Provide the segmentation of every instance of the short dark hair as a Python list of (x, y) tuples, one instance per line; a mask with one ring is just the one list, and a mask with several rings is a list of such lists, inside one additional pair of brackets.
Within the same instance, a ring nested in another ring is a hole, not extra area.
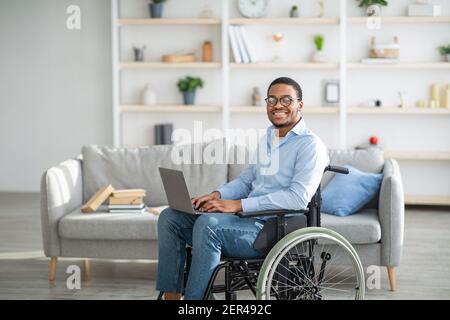
[(275, 85), (278, 84), (284, 84), (289, 85), (293, 87), (297, 93), (297, 95), (298, 99), (302, 100), (302, 97), (303, 95), (301, 86), (294, 80), (288, 77), (280, 77), (272, 81), (268, 88), (267, 93), (267, 97), (269, 94), (270, 88)]

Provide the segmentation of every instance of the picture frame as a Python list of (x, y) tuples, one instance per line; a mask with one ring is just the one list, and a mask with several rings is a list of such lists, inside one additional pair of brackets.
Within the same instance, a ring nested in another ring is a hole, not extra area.
[(340, 85), (339, 80), (325, 80), (323, 83), (323, 101), (325, 105), (334, 105), (339, 103), (340, 101)]

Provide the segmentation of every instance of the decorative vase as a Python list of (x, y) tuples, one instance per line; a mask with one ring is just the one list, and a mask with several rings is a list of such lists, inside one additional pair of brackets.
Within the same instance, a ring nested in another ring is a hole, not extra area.
[(151, 18), (161, 18), (162, 16), (163, 7), (163, 3), (151, 3), (150, 5), (149, 3), (150, 14)]
[(319, 18), (323, 18), (325, 13), (325, 5), (324, 0), (318, 0), (319, 10), (318, 18), (319, 16)]
[(147, 84), (142, 91), (141, 96), (141, 101), (143, 105), (156, 105), (156, 93), (152, 88), (150, 84)]
[(312, 55), (311, 59), (313, 63), (314, 62), (318, 62), (322, 63), (327, 61), (327, 59), (325, 55), (322, 50), (316, 50)]
[(252, 105), (255, 106), (260, 106), (261, 104), (261, 94), (258, 87), (254, 87), (253, 89), (252, 98)]
[(374, 4), (369, 6), (365, 9), (365, 15), (369, 17), (377, 17), (381, 16), (381, 6), (379, 5)]
[(212, 44), (210, 41), (206, 41), (203, 43), (202, 52), (202, 61), (205, 62), (212, 62)]
[(214, 17), (214, 13), (213, 11), (207, 3), (205, 3), (205, 4), (199, 15), (200, 18), (212, 18)]
[(194, 105), (195, 99), (195, 91), (186, 91), (184, 92), (183, 93), (183, 99), (184, 105)]
[(146, 48), (146, 46), (141, 46), (143, 47), (133, 47), (134, 55), (134, 61), (139, 62), (145, 61), (144, 60), (144, 51)]

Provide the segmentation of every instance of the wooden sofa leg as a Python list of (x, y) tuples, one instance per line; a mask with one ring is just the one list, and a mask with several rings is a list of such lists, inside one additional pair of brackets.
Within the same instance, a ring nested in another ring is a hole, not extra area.
[(57, 261), (57, 257), (51, 257), (49, 268), (49, 273), (48, 277), (50, 281), (54, 281), (55, 279), (56, 271)]
[(394, 267), (387, 267), (389, 282), (390, 286), (390, 290), (392, 291), (396, 291), (396, 268)]
[(90, 276), (90, 264), (88, 258), (84, 258), (83, 263), (84, 278), (85, 280), (89, 280)]

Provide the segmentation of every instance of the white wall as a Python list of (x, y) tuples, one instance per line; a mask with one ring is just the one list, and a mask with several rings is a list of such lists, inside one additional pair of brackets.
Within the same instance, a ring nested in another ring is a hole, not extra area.
[[(40, 176), (47, 168), (79, 153), (83, 144), (97, 143), (102, 144), (112, 144), (110, 17), (110, 0), (1, 0), (0, 6), (0, 191), (39, 191)], [(81, 7), (81, 30), (70, 31), (66, 27), (66, 8), (73, 4)]]

